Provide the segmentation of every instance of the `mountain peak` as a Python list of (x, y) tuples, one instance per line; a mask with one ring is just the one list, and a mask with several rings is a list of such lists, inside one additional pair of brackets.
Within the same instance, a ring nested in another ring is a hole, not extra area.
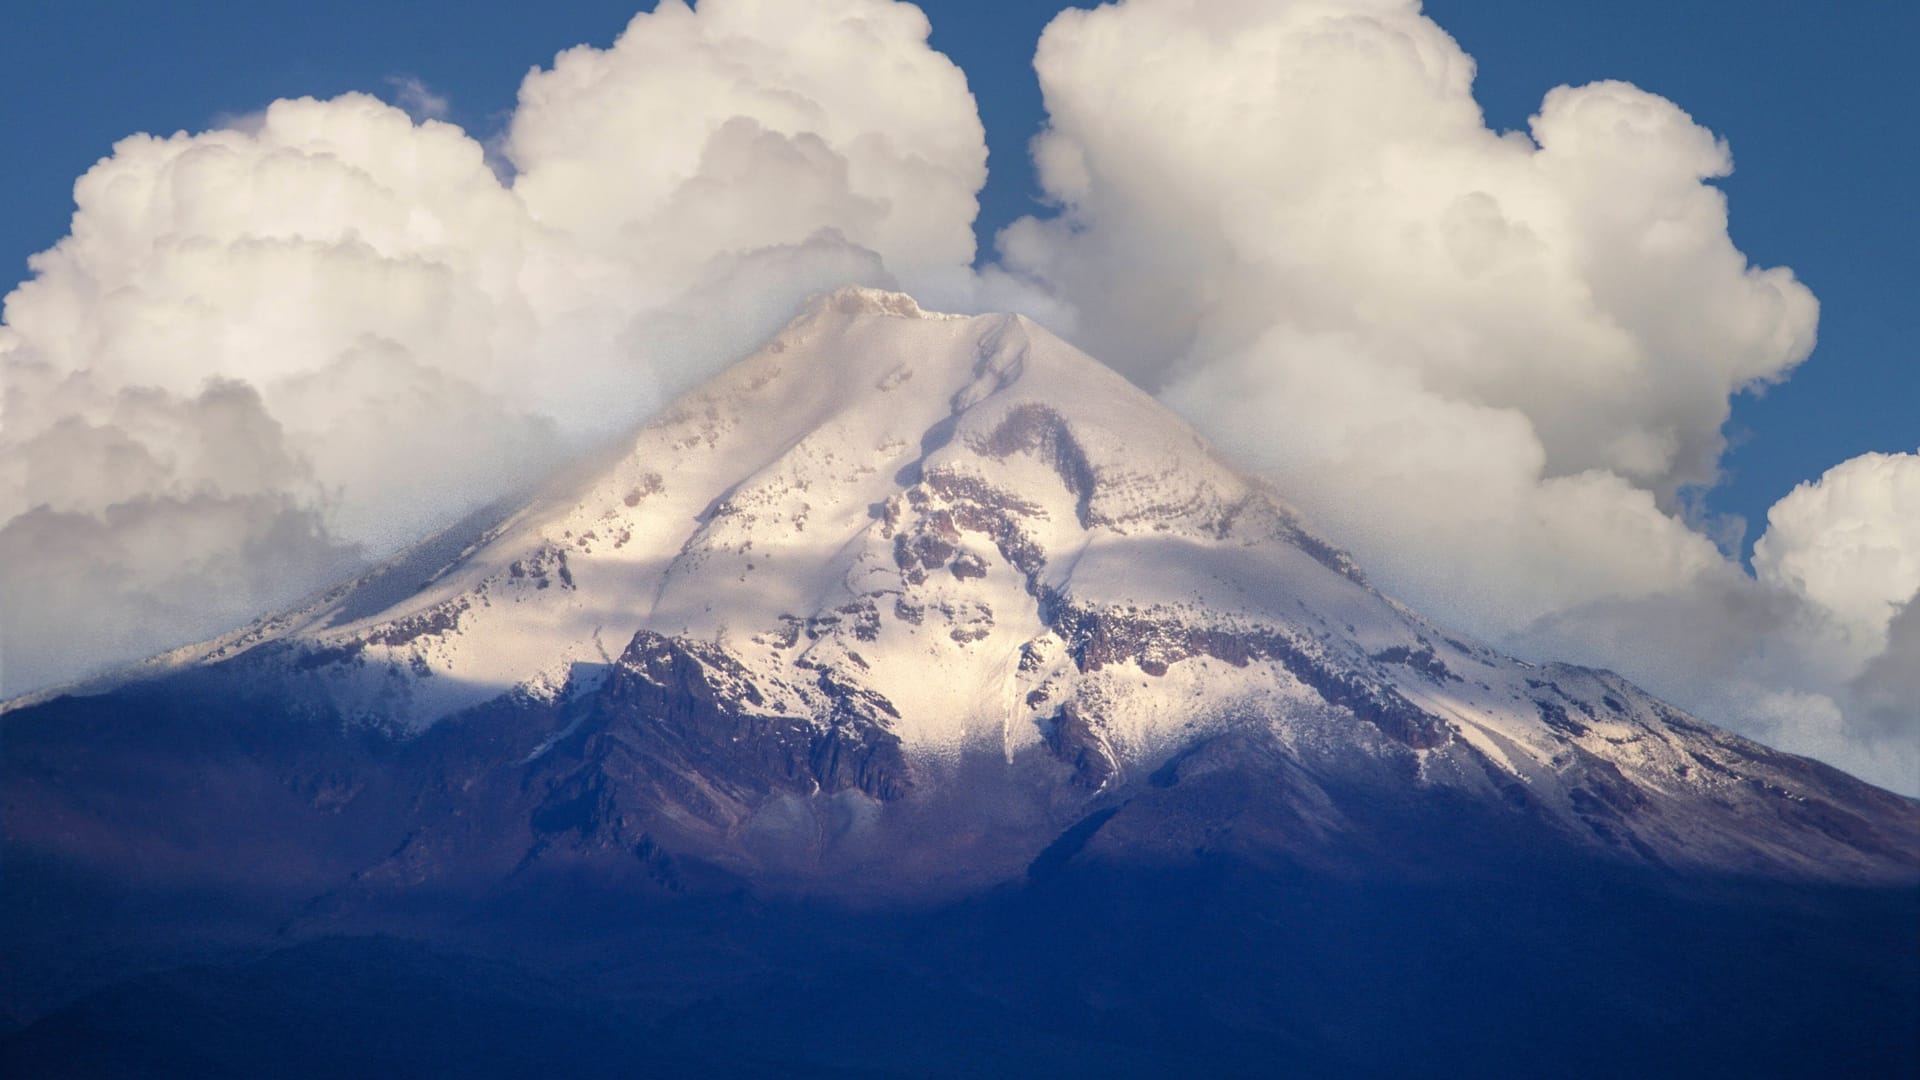
[[(413, 730), (513, 687), (559, 690), (579, 663), (608, 662), (640, 630), (698, 640), (740, 639), (750, 653), (794, 624), (818, 626), (859, 610), (935, 610), (948, 625), (931, 648), (894, 640), (899, 617), (877, 616), (880, 638), (900, 650), (835, 645), (840, 634), (820, 635), (805, 651), (810, 662), (854, 663), (905, 703), (901, 736), (949, 745), (1013, 723), (1033, 738), (1032, 708), (943, 698), (916, 672), (927, 664), (950, 667), (954, 687), (987, 676), (1050, 634), (1039, 608), (1052, 597), (1270, 621), (1308, 597), (1341, 609), (1348, 593), (1377, 605), (1345, 557), (1306, 535), (1273, 494), (1233, 472), (1189, 426), (1113, 372), (1032, 323), (1011, 315), (929, 316), (905, 295), (851, 287), (823, 295), (763, 348), (666, 409), (610, 469), (556, 486), (477, 536), (422, 545), (445, 563), (398, 560), (423, 588), (393, 597), (394, 572), (379, 572), (302, 612), (270, 621), (236, 648), (276, 639), (316, 671), (338, 671), (330, 691), (355, 711)], [(1216, 562), (1149, 557), (1156, 566), (1129, 566), (1138, 553), (1178, 541)], [(1295, 583), (1284, 595), (1262, 583), (1262, 575)]]
[(914, 319), (959, 319), (965, 316), (923, 311), (916, 299), (906, 293), (856, 285), (848, 285), (815, 295), (806, 302), (803, 310), (810, 314), (874, 315)]

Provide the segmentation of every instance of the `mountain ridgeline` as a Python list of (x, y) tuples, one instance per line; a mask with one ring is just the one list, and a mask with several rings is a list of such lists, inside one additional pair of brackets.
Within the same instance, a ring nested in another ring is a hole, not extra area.
[(11, 703), (1, 720), (6, 1058), (31, 1073), (329, 1074), (368, 1069), (626, 1075), (650, 1069), (799, 1075), (1592, 1073), (1716, 1069), (1788, 1076), (1920, 1068), (1920, 806), (1829, 768), (1714, 729), (1602, 670), (1521, 661), (1437, 627), (1372, 589), (1360, 568), (1153, 400), (1024, 318), (930, 315), (899, 294), (849, 288), (819, 298), (767, 346), (680, 400), (616, 455), (579, 466), (522, 503), (492, 508), (299, 608), (85, 687)]

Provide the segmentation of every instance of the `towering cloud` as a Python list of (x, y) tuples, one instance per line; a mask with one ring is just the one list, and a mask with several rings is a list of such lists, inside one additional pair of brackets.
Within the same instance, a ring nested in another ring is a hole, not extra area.
[[(527, 77), (499, 161), (464, 131), (363, 96), (281, 101), (227, 130), (127, 139), (77, 183), (71, 234), (32, 261), (34, 276), (6, 298), (0, 337), (0, 655), (0, 692), (15, 692), (219, 630), (328, 581), (355, 557), (383, 555), (476, 502), (508, 491), (584, 445), (624, 428), (779, 325), (802, 295), (849, 280), (902, 284), (934, 299), (958, 300), (969, 289), (975, 195), (985, 178), (985, 140), (962, 73), (927, 45), (928, 24), (916, 7), (886, 0), (707, 0), (696, 10), (672, 1), (636, 18), (610, 49), (576, 47)], [(421, 116), (439, 111), (428, 88), (404, 82), (398, 97)]]
[[(1783, 375), (1812, 348), (1816, 302), (1785, 270), (1753, 270), (1729, 241), (1723, 195), (1705, 181), (1730, 170), (1727, 148), (1670, 103), (1618, 82), (1554, 90), (1533, 120), (1531, 135), (1488, 130), (1471, 93), (1473, 62), (1411, 2), (1131, 2), (1062, 16), (1047, 29), (1036, 60), (1051, 120), (1035, 148), (1044, 187), (1063, 207), (1059, 218), (1018, 222), (1001, 237), (1007, 261), (1073, 300), (1084, 340), (1287, 479), (1287, 487), (1404, 593), (1509, 631), (1582, 599), (1654, 592), (1688, 580), (1719, 560), (1713, 545), (1678, 517), (1682, 489), (1713, 482), (1730, 393)], [(1461, 577), (1437, 581), (1437, 564)]]
[(576, 48), (560, 54), (552, 69), (528, 76), (506, 140), (506, 153), (516, 172), (514, 187), (535, 219), (585, 240), (591, 249), (623, 260), (642, 250), (654, 256), (637, 268), (648, 285), (668, 292), (684, 286), (684, 268), (719, 251), (747, 252), (776, 245), (803, 245), (826, 232), (879, 257), (904, 286), (928, 295), (954, 291), (973, 259), (976, 197), (986, 178), (984, 133), (961, 70), (925, 44), (931, 27), (917, 7), (874, 0), (819, 0), (801, 5), (770, 0), (705, 0), (696, 12), (675, 1), (636, 18), (612, 49)]
[(1035, 57), (1050, 120), (1033, 153), (1058, 215), (1020, 220), (999, 236), (1004, 261), (1073, 308), (1078, 341), (1152, 388), (1247, 461), (1263, 468), (1390, 591), (1429, 612), (1524, 651), (1557, 651), (1622, 668), (1727, 723), (1826, 754), (1881, 780), (1911, 787), (1910, 764), (1856, 739), (1847, 684), (1884, 645), (1887, 620), (1911, 592), (1913, 537), (1888, 516), (1871, 539), (1839, 524), (1840, 504), (1873, 499), (1852, 482), (1857, 463), (1781, 503), (1755, 579), (1719, 550), (1741, 524), (1695, 518), (1696, 493), (1714, 484), (1732, 395), (1783, 378), (1812, 351), (1818, 306), (1789, 270), (1753, 268), (1730, 240), (1725, 196), (1710, 182), (1732, 170), (1728, 147), (1671, 102), (1617, 81), (1553, 89), (1523, 133), (1490, 130), (1472, 94), (1473, 61), (1410, 0), (1129, 0), (1056, 18)]

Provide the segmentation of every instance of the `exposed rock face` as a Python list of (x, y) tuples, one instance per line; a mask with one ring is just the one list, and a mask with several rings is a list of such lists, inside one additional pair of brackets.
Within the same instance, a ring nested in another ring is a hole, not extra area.
[(886, 725), (893, 708), (878, 694), (838, 683), (830, 672), (822, 671), (816, 684), (828, 722), (820, 723), (800, 710), (809, 698), (793, 687), (782, 687), (780, 700), (771, 700), (755, 683), (751, 673), (719, 649), (642, 632), (638, 634), (589, 701), (591, 712), (605, 724), (615, 723), (649, 741), (670, 741), (687, 754), (710, 758), (696, 763), (705, 771), (755, 785), (763, 791), (794, 787), (829, 793), (855, 788), (883, 801), (900, 797), (911, 786), (899, 742)]
[(1338, 668), (1309, 645), (1267, 628), (1237, 632), (1109, 611), (1084, 611), (1067, 604), (1054, 604), (1054, 629), (1069, 642), (1069, 650), (1081, 672), (1096, 671), (1110, 664), (1131, 663), (1150, 676), (1164, 676), (1175, 663), (1201, 656), (1216, 658), (1241, 669), (1256, 661), (1276, 661), (1300, 683), (1314, 690), (1326, 704), (1344, 710), (1412, 749), (1427, 750), (1447, 744), (1452, 733), (1445, 721), (1420, 709), (1384, 679)]
[(1054, 716), (1045, 742), (1054, 756), (1072, 767), (1074, 781), (1083, 787), (1097, 790), (1105, 786), (1118, 771), (1118, 761), (1102, 735), (1103, 724), (1097, 718), (1083, 715), (1077, 702), (1069, 701)]

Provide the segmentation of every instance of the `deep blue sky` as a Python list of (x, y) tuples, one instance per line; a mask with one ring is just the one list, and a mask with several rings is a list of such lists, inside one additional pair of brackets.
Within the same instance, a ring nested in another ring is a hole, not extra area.
[[(1819, 348), (1789, 383), (1736, 405), (1727, 479), (1708, 505), (1749, 518), (1749, 541), (1762, 529), (1765, 508), (1797, 483), (1858, 452), (1920, 448), (1920, 198), (1920, 83), (1909, 54), (1920, 37), (1920, 6), (1904, 0), (1854, 0), (1832, 5), (1783, 0), (1568, 0), (1428, 0), (1427, 9), (1479, 62), (1478, 95), (1495, 127), (1522, 127), (1546, 89), (1558, 84), (1619, 77), (1669, 97), (1732, 143), (1737, 171), (1727, 182), (1734, 240), (1756, 263), (1791, 265), (1823, 301)], [(571, 44), (608, 44), (637, 7), (634, 0), (553, 0), (537, 6), (503, 0), (302, 3), (69, 1), (10, 12), (0, 39), (0, 292), (25, 275), (25, 256), (56, 241), (66, 229), (73, 180), (125, 133), (201, 128), (284, 96), (389, 91), (388, 77), (412, 74), (452, 100), (452, 118), (481, 137), (499, 130), (524, 71)], [(1030, 58), (1039, 31), (1062, 4), (1003, 0), (926, 0), (936, 43), (967, 71), (988, 131), (992, 169), (980, 224), (984, 249), (997, 227), (1036, 206), (1024, 147), (1042, 119)]]

